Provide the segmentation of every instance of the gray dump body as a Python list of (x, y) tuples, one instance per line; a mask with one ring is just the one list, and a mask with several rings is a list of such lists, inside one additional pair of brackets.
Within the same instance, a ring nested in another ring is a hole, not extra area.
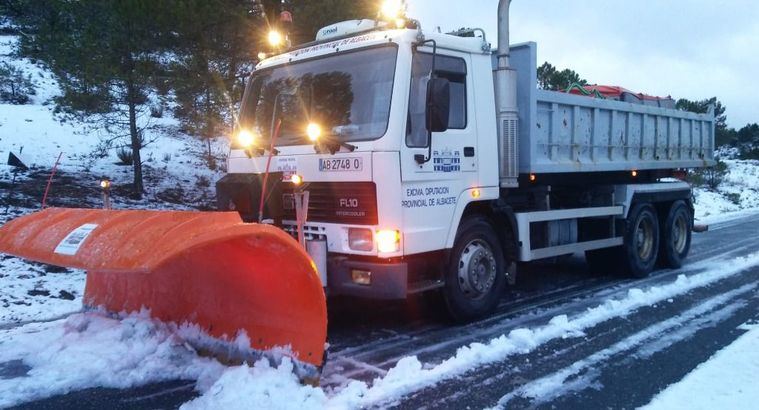
[[(696, 114), (677, 110), (568, 94), (537, 89), (537, 43), (526, 43), (511, 47), (511, 66), (517, 71), (518, 79), (517, 92), (519, 115), (517, 146), (519, 172), (525, 174), (583, 172), (600, 172), (634, 170), (690, 168), (709, 166), (714, 163), (714, 118), (712, 114)], [(508, 135), (501, 143), (501, 161), (508, 157), (510, 139)]]

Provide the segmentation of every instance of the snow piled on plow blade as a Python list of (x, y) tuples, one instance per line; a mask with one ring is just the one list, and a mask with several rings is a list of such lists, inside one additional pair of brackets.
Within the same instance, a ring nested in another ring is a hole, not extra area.
[[(152, 382), (182, 379), (197, 380), (200, 386), (219, 377), (225, 367), (213, 359), (201, 357), (183, 340), (171, 326), (149, 319), (148, 312), (144, 311), (119, 320), (94, 312), (75, 314), (65, 319), (47, 323), (29, 324), (19, 328), (0, 331), (0, 363), (17, 363), (22, 373), (12, 378), (0, 378), (0, 408), (91, 387), (125, 388)], [(193, 328), (186, 328), (184, 332), (194, 332)]]
[[(112, 318), (101, 311), (78, 313), (54, 322), (29, 324), (18, 328), (0, 331), (0, 364), (15, 363), (20, 372), (12, 377), (0, 377), (0, 408), (7, 407), (83, 389), (99, 387), (124, 389), (163, 381), (186, 380), (196, 381), (196, 390), (206, 394), (185, 405), (186, 408), (262, 408), (281, 409), (322, 408), (326, 402), (326, 395), (321, 389), (302, 384), (297, 374), (297, 363), (290, 359), (285, 348), (279, 349), (279, 353), (240, 366), (228, 367), (213, 358), (201, 356), (188, 340), (213, 340), (196, 326), (189, 325), (177, 326), (150, 319), (150, 312), (144, 310), (138, 313)], [(224, 345), (229, 348), (243, 348), (247, 340), (242, 336)]]

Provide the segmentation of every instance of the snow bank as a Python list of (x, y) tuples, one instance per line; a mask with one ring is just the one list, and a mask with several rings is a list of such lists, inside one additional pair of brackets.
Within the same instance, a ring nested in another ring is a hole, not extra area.
[(0, 408), (71, 391), (100, 386), (116, 388), (124, 388), (153, 382), (182, 379), (199, 380), (199, 387), (210, 386), (209, 382), (218, 379), (225, 367), (211, 359), (200, 357), (176, 335), (176, 330), (167, 325), (149, 319), (146, 312), (129, 316), (121, 320), (110, 318), (91, 312), (73, 315), (64, 320), (46, 323), (36, 323), (13, 329), (0, 331), (0, 363), (22, 362), (28, 371), (26, 375), (8, 379), (0, 378)]
[(238, 409), (322, 409), (326, 403), (326, 396), (323, 390), (315, 387), (301, 385), (293, 371), (293, 362), (285, 358), (279, 367), (272, 367), (267, 360), (259, 360), (251, 367), (244, 365), (227, 369), (203, 396), (184, 404), (181, 408), (187, 410), (222, 408), (231, 410)]
[(720, 408), (731, 409), (744, 409), (755, 408), (759, 402), (759, 389), (756, 378), (759, 373), (759, 326), (753, 325), (748, 332), (701, 364), (679, 382), (668, 387), (660, 393), (643, 409), (653, 410), (664, 409), (703, 410)]
[(738, 296), (754, 291), (754, 284), (745, 286), (709, 299), (678, 315), (647, 327), (627, 337), (605, 349), (600, 350), (587, 357), (577, 361), (566, 367), (520, 386), (518, 389), (502, 397), (498, 403), (499, 407), (508, 407), (509, 402), (516, 397), (532, 398), (531, 406), (539, 406), (561, 396), (565, 396), (577, 391), (602, 386), (599, 380), (598, 364), (612, 357), (629, 358), (635, 357), (640, 358), (649, 356), (675, 343), (689, 338), (700, 329), (706, 326), (711, 326), (732, 316), (737, 310), (746, 304), (742, 301), (734, 301)]

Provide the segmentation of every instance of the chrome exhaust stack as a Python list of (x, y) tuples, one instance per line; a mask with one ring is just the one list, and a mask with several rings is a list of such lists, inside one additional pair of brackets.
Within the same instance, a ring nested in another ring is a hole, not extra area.
[(509, 11), (511, 0), (500, 0), (498, 8), (498, 33), (497, 66), (494, 76), (500, 151), (500, 187), (517, 187), (519, 170), (518, 143), (518, 117), (517, 94), (517, 73), (510, 66), (509, 23)]

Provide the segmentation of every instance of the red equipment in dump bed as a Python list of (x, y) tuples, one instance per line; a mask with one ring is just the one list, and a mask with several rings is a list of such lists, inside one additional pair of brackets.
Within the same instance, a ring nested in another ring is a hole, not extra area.
[(675, 101), (670, 97), (659, 97), (640, 93), (636, 93), (620, 86), (597, 85), (582, 85), (574, 84), (565, 91), (571, 94), (589, 96), (601, 96), (608, 99), (646, 105), (675, 109)]

